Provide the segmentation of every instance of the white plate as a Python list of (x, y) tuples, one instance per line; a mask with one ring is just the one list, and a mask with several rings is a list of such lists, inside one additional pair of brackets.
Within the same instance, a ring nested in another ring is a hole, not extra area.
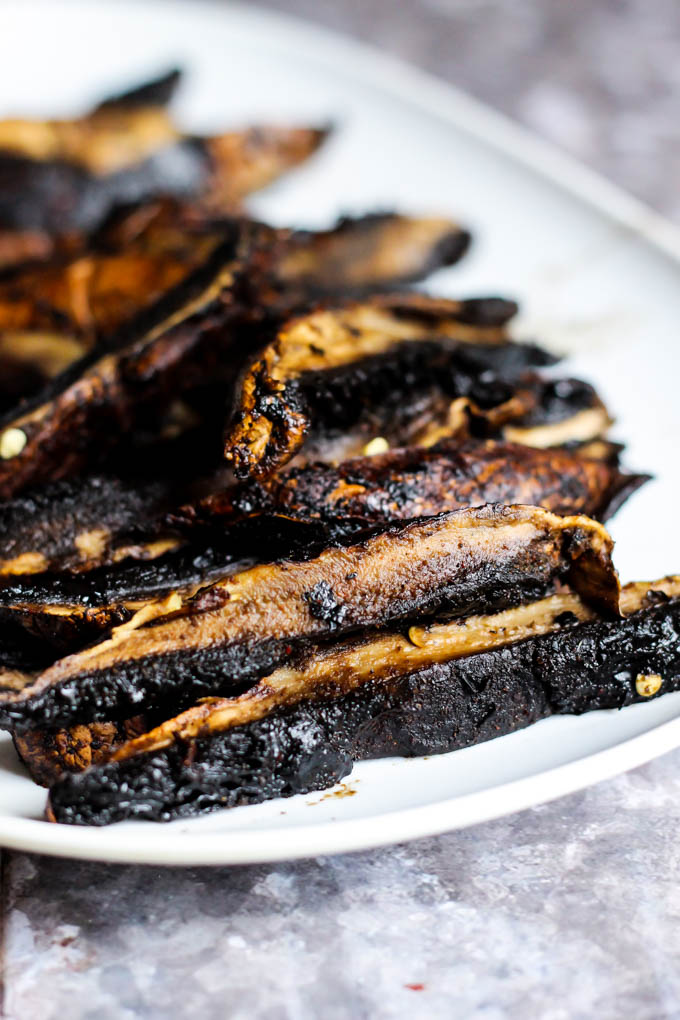
[[(520, 334), (535, 337), (573, 355), (567, 367), (597, 383), (619, 419), (617, 433), (628, 441), (630, 465), (653, 470), (658, 479), (633, 498), (613, 523), (622, 578), (653, 578), (680, 568), (680, 549), (674, 509), (680, 504), (679, 475), (675, 467), (680, 408), (678, 393), (680, 298), (680, 240), (673, 229), (645, 208), (465, 96), (373, 51), (280, 16), (244, 8), (200, 3), (25, 3), (4, 2), (0, 11), (0, 113), (67, 113), (110, 88), (116, 89), (178, 61), (191, 73), (178, 105), (185, 124), (198, 129), (257, 119), (336, 121), (338, 133), (318, 158), (253, 204), (258, 213), (280, 223), (323, 224), (342, 211), (396, 207), (414, 211), (439, 211), (459, 217), (475, 231), (475, 249), (460, 267), (440, 274), (432, 286), (448, 294), (501, 293), (519, 297), (525, 309)], [(339, 792), (355, 796), (316, 794), (169, 824), (127, 823), (103, 829), (56, 826), (40, 821), (45, 795), (26, 778), (9, 742), (0, 744), (0, 843), (7, 846), (78, 857), (164, 864), (252, 862), (359, 849), (470, 825), (553, 798), (610, 776), (680, 745), (680, 693), (621, 711), (547, 720), (523, 732), (439, 758), (362, 763)]]

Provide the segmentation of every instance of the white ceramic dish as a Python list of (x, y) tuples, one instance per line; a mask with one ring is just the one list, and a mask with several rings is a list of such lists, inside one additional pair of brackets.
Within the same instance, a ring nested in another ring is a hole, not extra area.
[[(520, 298), (524, 311), (520, 331), (570, 353), (569, 369), (595, 380), (618, 417), (617, 433), (628, 441), (630, 465), (652, 470), (658, 478), (632, 499), (612, 525), (623, 580), (680, 572), (680, 543), (668, 509), (680, 505), (680, 473), (674, 469), (680, 410), (678, 395), (680, 296), (680, 237), (647, 209), (465, 96), (379, 53), (280, 16), (246, 8), (198, 2), (19, 2), (0, 5), (0, 114), (72, 112), (89, 99), (179, 61), (190, 74), (178, 106), (186, 124), (198, 129), (257, 119), (337, 122), (337, 134), (318, 159), (253, 203), (256, 212), (276, 222), (321, 225), (343, 211), (396, 207), (414, 211), (441, 211), (458, 217), (473, 229), (477, 244), (463, 265), (439, 275), (432, 285), (446, 294), (503, 293)], [(27, 779), (8, 740), (0, 744), (0, 845), (60, 855), (157, 864), (218, 864), (260, 861), (360, 849), (465, 826), (542, 802), (611, 776), (680, 745), (680, 695), (670, 695), (649, 704), (581, 717), (547, 720), (526, 731), (447, 756), (413, 761), (391, 760), (360, 765), (337, 795), (315, 794), (166, 825), (127, 823), (104, 829), (57, 826), (40, 821), (45, 794)]]

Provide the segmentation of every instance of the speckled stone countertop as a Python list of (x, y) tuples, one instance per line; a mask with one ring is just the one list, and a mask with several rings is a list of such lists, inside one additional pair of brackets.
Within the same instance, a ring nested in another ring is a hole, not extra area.
[[(200, 1017), (204, 1020), (393, 1020), (397, 1018), (591, 1020), (680, 1018), (680, 751), (636, 771), (577, 795), (475, 829), (374, 852), (279, 865), (216, 869), (169, 870), (76, 863), (7, 852), (2, 859), (3, 1017), (12, 1020), (167, 1020)], [(515, 117), (680, 221), (680, 4), (675, 0), (328, 0), (272, 0), (271, 6), (295, 12), (374, 42), (447, 78)]]

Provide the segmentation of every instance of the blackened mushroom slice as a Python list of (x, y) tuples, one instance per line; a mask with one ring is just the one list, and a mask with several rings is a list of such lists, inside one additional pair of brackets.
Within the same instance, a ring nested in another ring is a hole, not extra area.
[[(4, 149), (7, 163), (0, 158), (0, 177), (7, 173), (18, 206), (0, 226), (0, 269), (47, 258), (55, 252), (59, 240), (42, 226), (30, 228), (22, 225), (26, 218), (36, 219), (35, 211), (24, 207), (21, 195), (16, 195), (17, 185), (14, 160), (24, 158), (31, 175), (39, 175), (48, 153), (56, 144), (56, 137), (61, 129), (62, 137), (68, 133), (70, 124), (72, 144), (76, 146), (79, 129), (74, 126), (78, 121), (49, 123), (12, 120), (0, 122), (0, 149)], [(104, 100), (79, 122), (84, 126), (104, 114), (114, 124), (114, 117), (121, 123), (135, 111), (157, 112), (157, 130), (163, 126), (167, 130), (166, 115), (163, 108), (169, 103), (181, 79), (181, 72), (175, 69), (158, 78)], [(38, 196), (45, 202), (51, 199), (44, 192), (52, 186), (49, 169), (44, 165), (45, 183)], [(53, 170), (53, 182), (57, 184), (61, 171), (58, 161)], [(135, 125), (139, 131), (142, 122), (133, 117), (128, 122), (129, 126)], [(70, 236), (65, 242), (70, 246), (74, 239)]]
[[(505, 325), (517, 306), (499, 299), (483, 299), (457, 302), (417, 295), (395, 295), (317, 312), (291, 320), (281, 328), (273, 342), (246, 369), (237, 398), (237, 407), (225, 441), (225, 454), (241, 477), (265, 477), (287, 463), (301, 448), (309, 431), (348, 430), (366, 415), (377, 428), (381, 414), (385, 424), (411, 405), (418, 405), (418, 396), (438, 389), (440, 396), (477, 398), (477, 383), (485, 393), (503, 376), (516, 378), (533, 366), (552, 362), (551, 356), (532, 345), (515, 344), (508, 340)], [(506, 396), (504, 386), (502, 396), (490, 399), (496, 404)]]
[(105, 100), (80, 117), (62, 120), (29, 120), (16, 118), (0, 120), (0, 151), (19, 155), (36, 160), (75, 163), (101, 174), (137, 162), (160, 145), (176, 139), (177, 134), (166, 108), (181, 78), (176, 71), (129, 91)]
[[(165, 124), (165, 115), (155, 119), (152, 132), (149, 118), (140, 112), (124, 117), (131, 136), (118, 149), (119, 137), (87, 140), (88, 148), (65, 157), (24, 155), (12, 148), (8, 126), (0, 123), (0, 251), (5, 251), (5, 265), (51, 253), (64, 235), (75, 234), (73, 243), (99, 227), (113, 208), (122, 203), (143, 203), (166, 193), (189, 200), (213, 214), (238, 211), (243, 198), (307, 159), (326, 138), (327, 129), (271, 126), (252, 127), (209, 138), (183, 137), (171, 126)], [(133, 118), (138, 124), (127, 125)]]
[[(546, 380), (532, 372), (501, 379), (492, 370), (475, 378), (458, 373), (451, 378), (445, 371), (428, 378), (419, 377), (416, 389), (409, 392), (408, 400), (396, 401), (403, 391), (397, 386), (390, 389), (376, 405), (361, 408), (360, 417), (351, 426), (340, 429), (326, 426), (308, 433), (300, 450), (287, 467), (296, 467), (318, 461), (335, 464), (354, 457), (374, 455), (394, 448), (415, 446), (428, 448), (454, 439), (461, 442), (471, 438), (509, 439), (509, 435), (517, 435), (513, 442), (541, 449), (552, 448), (548, 440), (553, 435), (556, 447), (599, 447), (607, 456), (614, 446), (604, 437), (611, 420), (606, 409), (592, 387), (577, 380), (567, 380), (574, 396), (556, 406), (553, 396), (554, 382)], [(451, 382), (455, 386), (469, 387), (472, 395), (450, 398)], [(582, 440), (585, 411), (589, 415), (592, 427), (586, 441)], [(532, 427), (513, 432), (514, 424), (522, 425), (530, 418)], [(387, 369), (397, 371), (404, 362), (397, 359), (394, 363), (388, 362)], [(592, 459), (605, 459), (598, 452)], [(398, 383), (403, 387), (403, 372)]]
[[(31, 584), (30, 575), (67, 571), (83, 575), (72, 587), (87, 592), (88, 575), (97, 579), (93, 587), (104, 593), (115, 587), (115, 571), (103, 572), (101, 568), (120, 563), (131, 579), (129, 590), (134, 590), (135, 571), (129, 562), (160, 560), (159, 571), (164, 572), (167, 553), (191, 542), (197, 556), (206, 530), (226, 544), (235, 526), (245, 524), (258, 537), (249, 541), (254, 555), (268, 523), (257, 532), (257, 516), (274, 514), (294, 522), (321, 522), (328, 527), (300, 533), (295, 545), (361, 532), (388, 521), (405, 520), (493, 502), (535, 504), (560, 514), (583, 514), (606, 521), (648, 477), (620, 469), (617, 449), (606, 443), (575, 449), (538, 450), (502, 442), (461, 438), (442, 442), (437, 447), (392, 449), (385, 453), (353, 458), (335, 465), (315, 462), (276, 476), (267, 485), (254, 482), (225, 485), (220, 473), (200, 475), (200, 459), (196, 465), (197, 481), (184, 460), (167, 461), (160, 472), (149, 463), (147, 474), (96, 474), (56, 482), (0, 505), (0, 578), (20, 601), (22, 577), (34, 606), (49, 596), (50, 578), (44, 580), (43, 591)], [(248, 539), (243, 527), (236, 527), (232, 545), (244, 548)], [(182, 493), (194, 489), (200, 496), (178, 507)], [(280, 555), (290, 554), (282, 535)], [(187, 553), (178, 552), (179, 561), (187, 560)]]
[(108, 109), (131, 110), (138, 108), (165, 107), (171, 102), (182, 80), (183, 72), (178, 68), (172, 68), (159, 76), (120, 92), (106, 97), (93, 109), (95, 113), (104, 111)]
[(341, 294), (357, 294), (421, 280), (437, 270), (455, 263), (466, 253), (471, 239), (468, 231), (446, 218), (415, 218), (392, 213), (379, 213), (356, 218), (343, 218), (332, 229), (317, 232), (301, 231), (293, 234), (288, 245), (288, 250), (277, 265), (274, 276), (284, 291), (300, 291), (307, 300)]
[(488, 503), (531, 504), (544, 507), (558, 514), (582, 513), (603, 521), (646, 480), (648, 476), (625, 473), (604, 448), (600, 457), (588, 457), (588, 451), (561, 449), (544, 450), (491, 440), (448, 440), (428, 448), (409, 447), (356, 458), (334, 465), (318, 462), (292, 468), (288, 473), (276, 475), (267, 483), (244, 483), (210, 495), (171, 516), (173, 521), (191, 528), (198, 524), (227, 525), (230, 521), (259, 512), (272, 512), (298, 517), (324, 519), (346, 517), (375, 522), (431, 516), (444, 512)]
[(17, 697), (0, 697), (0, 717), (14, 729), (69, 726), (76, 722), (122, 718), (138, 713), (140, 705), (186, 705), (197, 697), (229, 692), (289, 659), (296, 648), (348, 632), (388, 627), (390, 623), (439, 615), (460, 616), (491, 606), (512, 604), (550, 590), (559, 580), (567, 581), (586, 598), (610, 612), (618, 611), (618, 581), (610, 560), (611, 541), (603, 526), (583, 516), (561, 518), (539, 508), (490, 506), (395, 526), (356, 545), (329, 548), (313, 559), (262, 564), (208, 586), (175, 614), (129, 625), (111, 638), (57, 662)]
[(36, 730), (14, 737), (17, 750), (37, 782), (46, 786), (63, 772), (81, 772), (92, 764), (93, 748), (101, 761), (133, 737), (141, 737), (121, 750), (118, 761), (145, 752), (161, 750), (176, 741), (185, 742), (253, 722), (308, 699), (314, 701), (346, 694), (371, 682), (382, 683), (424, 667), (501, 646), (559, 628), (559, 620), (586, 620), (596, 615), (578, 596), (566, 592), (489, 615), (476, 616), (385, 633), (367, 638), (345, 639), (303, 655), (293, 665), (281, 667), (236, 698), (207, 698), (178, 717), (163, 722), (151, 732), (147, 721), (138, 717), (122, 723), (91, 723), (57, 731)]
[(310, 156), (325, 138), (328, 128), (255, 126), (212, 137), (191, 136), (180, 133), (165, 107), (178, 79), (171, 75), (100, 104), (85, 116), (69, 120), (36, 121), (0, 120), (0, 230), (6, 238), (5, 249), (10, 256), (37, 250), (36, 238), (89, 233), (98, 227), (117, 204), (145, 202), (163, 194), (182, 197), (213, 211), (233, 211), (250, 192), (262, 187)]
[[(0, 499), (8, 499), (23, 488), (68, 476), (98, 458), (136, 426), (140, 416), (152, 404), (158, 409), (167, 406), (191, 381), (192, 366), (200, 362), (200, 352), (219, 362), (224, 351), (219, 342), (228, 345), (232, 338), (230, 328), (243, 312), (238, 290), (246, 275), (257, 273), (257, 259), (262, 258), (248, 224), (234, 227), (232, 233), (199, 269), (104, 346), (96, 348), (55, 380), (31, 401), (0, 421)], [(196, 381), (202, 379), (200, 369)]]
[(622, 593), (627, 615), (614, 621), (600, 618), (575, 595), (566, 593), (496, 614), (432, 627), (405, 635), (395, 634), (333, 647), (291, 668), (282, 668), (239, 697), (207, 701), (116, 749), (107, 762), (76, 775), (62, 775), (50, 792), (47, 817), (56, 822), (104, 825), (131, 817), (160, 821), (327, 788), (350, 773), (356, 760), (444, 753), (516, 731), (550, 715), (619, 708), (680, 688), (680, 577), (654, 583), (631, 586)]
[[(522, 380), (500, 404), (480, 408), (465, 397), (449, 403), (436, 389), (410, 405), (413, 417), (405, 421), (397, 416), (377, 439), (362, 427), (335, 437), (318, 437), (306, 446), (312, 461), (264, 484), (249, 482), (224, 489), (230, 473), (219, 471), (219, 437), (210, 424), (196, 426), (190, 407), (173, 404), (166, 428), (177, 439), (145, 441), (139, 448), (123, 443), (95, 473), (33, 487), (0, 505), (0, 575), (34, 574), (50, 570), (86, 570), (131, 558), (142, 560), (158, 557), (199, 524), (211, 523), (221, 529), (244, 516), (265, 512), (328, 518), (353, 509), (357, 521), (385, 520), (389, 507), (396, 519), (439, 512), (461, 506), (467, 492), (469, 505), (491, 502), (532, 502), (561, 513), (582, 512), (606, 520), (646, 478), (619, 470), (617, 448), (603, 440), (554, 453), (563, 475), (550, 466), (552, 452), (521, 453), (515, 466), (508, 460), (513, 444), (499, 446), (498, 479), (484, 469), (477, 485), (470, 476), (454, 474), (457, 447), (470, 471), (476, 449), (493, 459), (492, 447), (471, 439), (469, 434), (502, 435), (506, 424), (524, 416), (531, 409), (536, 421), (546, 383)], [(220, 391), (201, 404), (203, 411), (214, 404), (213, 422), (219, 421), (223, 405)], [(424, 487), (420, 500), (406, 499), (406, 490), (417, 477)], [(182, 489), (199, 499), (165, 515), (182, 501)], [(405, 441), (426, 449), (388, 449)], [(561, 420), (562, 435), (569, 435), (569, 418)], [(549, 429), (554, 405), (549, 401), (547, 412)], [(579, 407), (569, 406), (578, 426)], [(534, 473), (523, 477), (520, 462)], [(215, 493), (201, 502), (200, 493)]]
[[(173, 479), (153, 479), (146, 481), (103, 474), (96, 474), (54, 483), (0, 506), (0, 577), (34, 574), (49, 571), (80, 570), (106, 564), (110, 558), (123, 559), (138, 545), (137, 558), (154, 558), (163, 551), (162, 546), (150, 547), (153, 541), (135, 541), (135, 528), (140, 529), (172, 506), (172, 496), (182, 490)], [(129, 536), (127, 544), (123, 536)]]
[[(201, 219), (196, 210), (168, 201), (130, 210), (94, 239), (87, 251), (69, 259), (26, 267), (0, 280), (0, 365), (6, 369), (33, 366), (37, 378), (50, 379), (96, 342), (101, 341), (202, 265), (235, 227), (230, 220)], [(257, 299), (266, 314), (289, 314), (323, 295), (337, 295), (395, 285), (418, 279), (455, 260), (467, 242), (468, 234), (455, 224), (443, 219), (418, 219), (391, 213), (343, 221), (330, 231), (294, 233), (260, 226), (263, 243), (280, 248), (280, 255), (274, 259), (270, 279)], [(0, 378), (0, 395), (5, 389), (5, 381)]]
[[(350, 518), (352, 530), (361, 530), (378, 523), (415, 518), (492, 502), (535, 504), (561, 514), (583, 513), (604, 521), (647, 479), (620, 469), (617, 450), (604, 442), (598, 448), (541, 450), (490, 440), (448, 439), (435, 447), (394, 449), (382, 454), (353, 458), (336, 465), (315, 462), (275, 477), (266, 486), (255, 482), (225, 485), (222, 477), (200, 458), (200, 438), (191, 435), (167, 444), (167, 451), (154, 443), (135, 470), (120, 474), (97, 473), (52, 483), (0, 505), (0, 577), (5, 580), (52, 571), (82, 573), (129, 560), (151, 561), (194, 539), (198, 530), (208, 527), (224, 538), (233, 524), (260, 514), (275, 514), (298, 520), (319, 519), (336, 528), (339, 517)], [(178, 504), (193, 490), (200, 494), (191, 503)]]

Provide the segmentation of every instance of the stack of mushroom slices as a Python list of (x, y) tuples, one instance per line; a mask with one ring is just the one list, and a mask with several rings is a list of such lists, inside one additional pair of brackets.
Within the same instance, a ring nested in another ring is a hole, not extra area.
[(35, 781), (48, 787), (48, 819), (97, 826), (130, 818), (163, 820), (330, 787), (363, 759), (443, 753), (509, 733), (550, 715), (624, 706), (680, 688), (680, 576), (620, 588), (604, 521), (647, 479), (620, 467), (621, 448), (606, 438), (611, 416), (589, 383), (556, 375), (555, 358), (540, 347), (509, 338), (515, 303), (498, 297), (453, 300), (433, 297), (405, 287), (464, 256), (471, 236), (455, 222), (385, 212), (343, 220), (323, 232), (275, 228), (246, 216), (245, 197), (314, 153), (327, 128), (253, 126), (208, 139), (182, 134), (166, 108), (181, 75), (175, 71), (70, 121), (0, 122), (0, 718)]

